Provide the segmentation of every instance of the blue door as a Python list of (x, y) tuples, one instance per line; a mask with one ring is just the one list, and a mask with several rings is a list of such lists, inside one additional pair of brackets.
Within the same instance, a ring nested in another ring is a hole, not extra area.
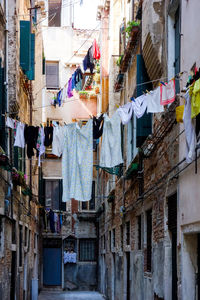
[(61, 248), (43, 248), (43, 284), (49, 286), (54, 286), (61, 285)]

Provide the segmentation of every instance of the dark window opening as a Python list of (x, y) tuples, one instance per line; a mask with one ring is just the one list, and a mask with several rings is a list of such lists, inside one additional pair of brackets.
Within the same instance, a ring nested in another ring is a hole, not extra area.
[(96, 251), (96, 240), (92, 239), (80, 239), (79, 242), (79, 260), (82, 261), (95, 261), (96, 259), (97, 254)]
[(129, 221), (127, 222), (126, 223), (126, 245), (130, 245), (130, 221)]
[(138, 216), (137, 220), (138, 222), (138, 250), (141, 250), (142, 248), (142, 236), (141, 232), (142, 234), (141, 223), (141, 216), (142, 215)]
[(113, 229), (113, 233), (112, 237), (113, 241), (113, 247), (115, 247), (115, 229)]
[(12, 244), (16, 244), (16, 222), (14, 219), (12, 222)]
[(124, 240), (123, 233), (123, 225), (121, 225), (120, 228), (121, 244), (121, 251), (123, 251), (123, 238)]
[(49, 7), (48, 14), (48, 26), (51, 27), (60, 27), (61, 25), (61, 7), (62, 1), (60, 0), (49, 0), (48, 3)]
[(151, 272), (152, 260), (152, 209), (151, 209), (146, 212), (146, 216), (147, 224), (146, 222), (147, 228), (147, 272)]
[(19, 265), (21, 268), (22, 264), (22, 260), (23, 252), (22, 254), (23, 244), (23, 226), (21, 225), (19, 225)]
[(61, 210), (66, 211), (66, 203), (62, 202), (62, 179), (45, 179), (45, 206), (52, 209), (53, 210)]

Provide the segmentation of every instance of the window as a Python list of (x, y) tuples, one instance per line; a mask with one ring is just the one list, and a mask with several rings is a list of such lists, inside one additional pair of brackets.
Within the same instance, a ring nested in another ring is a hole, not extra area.
[(121, 251), (123, 251), (123, 238), (124, 240), (123, 233), (123, 225), (120, 226), (120, 230), (121, 244)]
[(112, 245), (114, 249), (115, 246), (115, 229), (113, 229), (112, 234)]
[(29, 228), (25, 227), (25, 245), (23, 246), (27, 247), (28, 243), (28, 229)]
[(46, 85), (47, 89), (59, 89), (59, 62), (46, 62)]
[(79, 242), (79, 260), (82, 261), (95, 261), (96, 259), (96, 240), (92, 239), (80, 239)]
[(48, 14), (48, 26), (53, 27), (60, 27), (61, 25), (61, 8), (62, 0), (49, 0), (48, 3), (49, 7)]
[(151, 209), (146, 212), (146, 223), (147, 229), (146, 227), (147, 235), (147, 272), (151, 272), (151, 268), (152, 252), (152, 209)]
[(3, 249), (3, 222), (1, 216), (0, 218), (0, 251), (4, 250)]
[[(174, 64), (175, 70), (175, 74), (178, 74), (180, 71), (180, 41), (181, 43), (180, 34), (180, 17), (179, 6), (175, 14), (175, 22), (174, 26), (175, 30), (175, 60)], [(179, 93), (180, 89), (179, 82), (179, 80), (177, 80), (175, 81), (176, 93)]]
[(109, 249), (111, 252), (112, 242), (112, 238), (111, 231), (109, 231)]
[(137, 217), (138, 231), (138, 250), (141, 250), (142, 248), (142, 237), (141, 232), (142, 234), (141, 223), (141, 215)]
[(22, 258), (23, 252), (22, 254), (23, 240), (23, 226), (21, 225), (19, 225), (19, 267), (23, 266), (22, 265)]
[(62, 180), (60, 179), (45, 179), (45, 206), (52, 209), (53, 210), (61, 210), (65, 211), (66, 209), (66, 203), (63, 203), (62, 200)]
[(127, 222), (126, 223), (126, 245), (130, 245), (130, 221), (129, 221)]
[(91, 200), (86, 202), (81, 202), (82, 208), (82, 210), (95, 210), (95, 181), (93, 181), (92, 186), (92, 193)]
[(12, 244), (16, 244), (16, 222), (14, 219), (12, 222)]

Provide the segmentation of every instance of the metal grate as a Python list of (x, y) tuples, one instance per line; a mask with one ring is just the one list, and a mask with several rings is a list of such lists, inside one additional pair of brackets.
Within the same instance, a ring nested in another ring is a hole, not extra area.
[(79, 242), (79, 260), (82, 261), (95, 261), (96, 259), (96, 240), (92, 239), (80, 239)]

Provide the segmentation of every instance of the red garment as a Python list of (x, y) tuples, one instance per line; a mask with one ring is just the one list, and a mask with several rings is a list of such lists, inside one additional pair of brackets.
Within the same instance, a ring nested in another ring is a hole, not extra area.
[(97, 60), (100, 59), (101, 55), (100, 56), (100, 51), (96, 41), (96, 39), (94, 39), (93, 46), (93, 58)]

